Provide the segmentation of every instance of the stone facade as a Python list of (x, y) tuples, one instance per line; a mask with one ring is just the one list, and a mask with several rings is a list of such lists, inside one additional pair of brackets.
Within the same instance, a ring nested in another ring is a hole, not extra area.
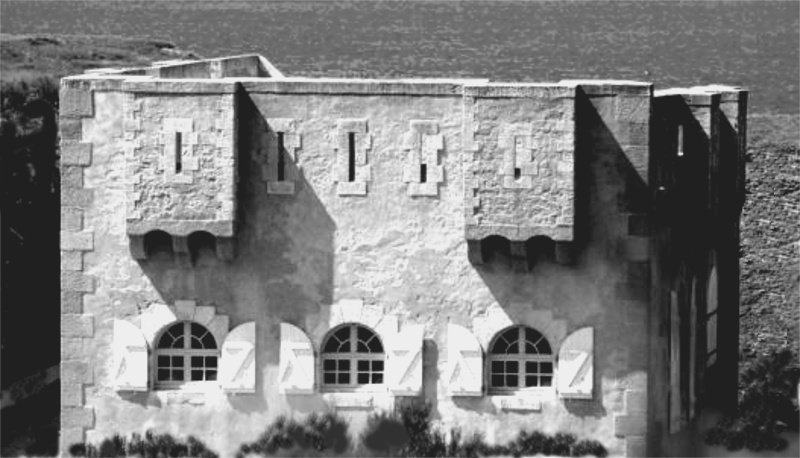
[(565, 81), (543, 84), (497, 83), (484, 80), (364, 80), (288, 78), (258, 55), (106, 71), (64, 78), (61, 95), (62, 187), (62, 451), (72, 443), (151, 429), (200, 437), (226, 457), (257, 437), (273, 418), (336, 409), (349, 418), (355, 434), (370, 414), (413, 399), (430, 401), (440, 426), (484, 433), (488, 441), (507, 442), (521, 429), (571, 433), (602, 442), (614, 457), (691, 453), (685, 437), (703, 407), (730, 405), (735, 398), (738, 324), (738, 223), (743, 197), (747, 91), (722, 85), (657, 91), (648, 83), (621, 81)]

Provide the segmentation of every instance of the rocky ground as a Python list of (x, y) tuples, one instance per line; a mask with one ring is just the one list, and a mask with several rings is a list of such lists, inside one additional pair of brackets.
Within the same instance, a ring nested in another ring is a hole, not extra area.
[(750, 119), (747, 173), (747, 192), (741, 226), (741, 242), (742, 252), (741, 265), (740, 347), (743, 369), (759, 355), (778, 347), (800, 348), (800, 198), (800, 156), (798, 150), (800, 131), (800, 118), (796, 115), (753, 115)]

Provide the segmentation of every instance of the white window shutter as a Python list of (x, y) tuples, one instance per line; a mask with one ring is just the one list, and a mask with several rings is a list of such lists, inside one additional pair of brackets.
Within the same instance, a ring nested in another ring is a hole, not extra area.
[(279, 393), (284, 394), (310, 394), (314, 392), (314, 354), (312, 342), (303, 331), (296, 326), (286, 323), (281, 323), (280, 328)]
[(387, 384), (389, 391), (398, 396), (418, 396), (422, 390), (423, 366), (423, 325), (413, 325), (406, 327), (387, 341), (388, 359), (386, 368)]
[(462, 326), (448, 323), (447, 334), (447, 346), (448, 364), (444, 382), (447, 393), (451, 396), (483, 396), (483, 352), (478, 340), (469, 330)]
[(223, 390), (228, 393), (255, 393), (256, 381), (256, 366), (255, 357), (256, 335), (256, 322), (248, 322), (238, 326), (228, 333), (222, 346), (219, 376), (220, 384)]
[(115, 388), (120, 391), (148, 391), (148, 348), (146, 340), (141, 330), (135, 325), (127, 321), (114, 319), (113, 326), (114, 384)]
[(557, 376), (557, 385), (560, 398), (585, 399), (591, 399), (593, 395), (593, 328), (587, 327), (578, 330), (567, 336), (560, 347)]

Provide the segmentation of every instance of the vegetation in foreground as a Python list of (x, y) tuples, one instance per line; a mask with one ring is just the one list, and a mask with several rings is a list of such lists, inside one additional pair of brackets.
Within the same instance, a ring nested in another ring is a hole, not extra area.
[[(380, 457), (450, 457), (533, 456), (539, 454), (550, 456), (595, 456), (603, 458), (609, 454), (602, 444), (593, 440), (578, 440), (574, 435), (561, 433), (552, 436), (536, 432), (520, 432), (516, 439), (504, 445), (488, 445), (481, 435), (475, 434), (465, 440), (458, 431), (453, 430), (448, 438), (431, 423), (431, 408), (430, 404), (412, 403), (399, 408), (396, 412), (376, 414), (370, 417), (366, 429), (355, 443), (350, 437), (346, 421), (336, 413), (313, 414), (300, 421), (279, 416), (256, 441), (241, 446), (235, 457), (315, 457), (338, 456)], [(116, 435), (103, 441), (99, 446), (81, 443), (69, 447), (70, 455), (82, 457), (116, 457), (139, 456), (146, 458), (165, 456), (213, 458), (218, 456), (198, 440), (190, 436), (186, 441), (177, 439), (167, 434), (159, 435), (147, 432), (144, 437), (134, 434), (131, 439)]]

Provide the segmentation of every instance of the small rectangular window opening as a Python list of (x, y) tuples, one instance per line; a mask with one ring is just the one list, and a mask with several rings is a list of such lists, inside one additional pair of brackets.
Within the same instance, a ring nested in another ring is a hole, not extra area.
[(679, 157), (683, 157), (684, 155), (684, 148), (683, 131), (683, 127), (682, 125), (678, 125), (678, 129), (677, 150), (677, 156)]
[(176, 131), (175, 136), (175, 173), (177, 174), (182, 172), (182, 133)]
[(517, 167), (515, 168), (514, 169), (514, 177), (515, 179), (519, 179), (521, 176), (521, 168)]
[(277, 135), (278, 150), (277, 165), (277, 181), (285, 181), (285, 159), (284, 136), (284, 132), (278, 132)]
[(425, 164), (421, 164), (420, 167), (420, 182), (422, 183), (426, 183), (427, 181), (427, 165)]
[(353, 132), (348, 133), (349, 149), (349, 154), (348, 181), (352, 182), (355, 181), (356, 169), (355, 167), (356, 163), (355, 138), (355, 133)]

